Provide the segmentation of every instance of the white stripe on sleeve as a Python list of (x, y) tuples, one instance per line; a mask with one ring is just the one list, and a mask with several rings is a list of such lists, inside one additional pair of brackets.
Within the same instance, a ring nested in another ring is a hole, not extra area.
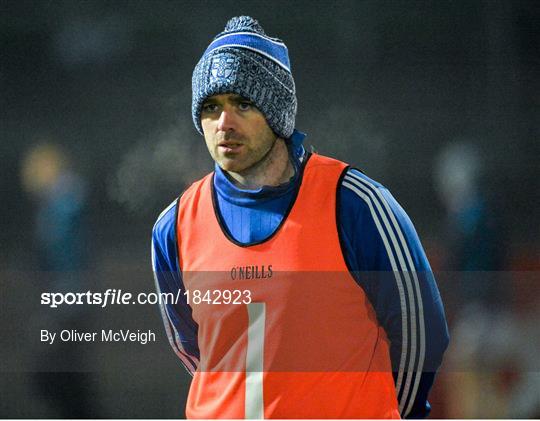
[[(159, 304), (160, 311), (169, 341), (175, 352), (191, 375), (197, 368), (199, 361), (195, 358), (189, 355), (185, 350), (183, 346), (179, 335), (171, 319), (166, 306), (161, 301)], [(152, 239), (151, 251), (154, 280), (157, 292), (161, 294), (161, 290), (157, 274), (154, 246), (154, 242)]]
[[(378, 187), (353, 172), (349, 170), (345, 178), (343, 185), (354, 191), (368, 204), (373, 217), (385, 246), (392, 268), (395, 272), (401, 272), (405, 280), (405, 284), (409, 301), (411, 321), (411, 350), (408, 358), (403, 358), (407, 350), (408, 341), (407, 322), (407, 306), (403, 296), (403, 283), (397, 273), (396, 278), (402, 310), (402, 318), (403, 334), (402, 353), (399, 366), (396, 388), (398, 393), (402, 386), (405, 361), (410, 360), (407, 369), (407, 375), (399, 405), (399, 409), (403, 416), (407, 416), (412, 408), (418, 388), (425, 357), (425, 327), (423, 309), (419, 282), (409, 248), (402, 231), (389, 204)], [(389, 247), (386, 233), (380, 227), (379, 217), (381, 218), (390, 238), (393, 247)], [(411, 391), (412, 376), (417, 371), (413, 387)], [(415, 365), (417, 346), (419, 350), (418, 361)], [(383, 206), (389, 216), (389, 220), (382, 208)], [(399, 268), (394, 258), (394, 253), (399, 263)], [(378, 214), (374, 210), (372, 202), (378, 210)], [(418, 321), (415, 315), (418, 308)]]

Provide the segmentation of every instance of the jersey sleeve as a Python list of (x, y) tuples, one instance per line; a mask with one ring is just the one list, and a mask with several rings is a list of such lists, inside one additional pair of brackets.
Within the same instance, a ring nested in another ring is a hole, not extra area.
[(448, 331), (441, 298), (431, 269), (413, 224), (405, 212), (386, 188), (354, 169), (348, 169), (338, 189), (338, 226), (344, 257), (351, 272), (368, 297), (375, 311), (378, 321), (385, 330), (390, 343), (390, 351), (400, 413), (403, 418), (424, 418), (430, 413), (430, 407), (427, 398), (449, 340)]
[(184, 287), (178, 261), (176, 234), (176, 211), (177, 205), (175, 201), (160, 214), (153, 228), (151, 249), (152, 253), (152, 264), (156, 289), (160, 297), (172, 296), (175, 302), (160, 300), (159, 305), (161, 314), (169, 342), (182, 363), (191, 374), (197, 369), (199, 361), (199, 352), (197, 338), (198, 326), (192, 317), (192, 309), (187, 303), (183, 294)]

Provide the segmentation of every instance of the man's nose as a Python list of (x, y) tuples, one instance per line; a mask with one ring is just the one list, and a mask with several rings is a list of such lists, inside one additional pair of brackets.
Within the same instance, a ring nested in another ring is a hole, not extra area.
[(236, 121), (234, 114), (234, 110), (232, 109), (223, 109), (219, 117), (218, 123), (218, 127), (217, 127), (219, 131), (227, 131), (234, 130), (236, 125), (235, 121)]

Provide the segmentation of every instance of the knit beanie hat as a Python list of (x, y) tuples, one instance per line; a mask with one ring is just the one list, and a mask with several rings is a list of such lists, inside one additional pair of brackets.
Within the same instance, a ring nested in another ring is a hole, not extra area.
[(291, 73), (287, 47), (280, 39), (268, 37), (257, 21), (249, 16), (241, 16), (230, 19), (223, 32), (217, 35), (207, 48), (194, 70), (192, 80), (192, 113), (193, 121), (199, 133), (203, 134), (200, 118), (203, 103), (210, 96), (227, 93), (234, 93), (252, 101), (265, 117), (270, 128), (281, 138), (288, 139), (293, 133), (297, 108), (297, 101), (294, 81)]

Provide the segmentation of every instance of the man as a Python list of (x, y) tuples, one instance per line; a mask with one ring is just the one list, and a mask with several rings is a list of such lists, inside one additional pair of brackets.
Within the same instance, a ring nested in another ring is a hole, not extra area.
[(231, 19), (206, 50), (193, 72), (193, 120), (216, 164), (215, 171), (191, 186), (159, 216), (153, 231), (152, 258), (158, 292), (180, 294), (180, 302), (160, 306), (171, 345), (193, 377), (186, 409), (187, 418), (379, 418), (424, 417), (430, 412), (427, 396), (449, 338), (440, 297), (428, 263), (413, 226), (401, 207), (384, 187), (341, 162), (305, 151), (302, 145), (304, 135), (293, 129), (297, 104), (286, 45), (278, 39), (268, 37), (255, 19), (244, 16)]

